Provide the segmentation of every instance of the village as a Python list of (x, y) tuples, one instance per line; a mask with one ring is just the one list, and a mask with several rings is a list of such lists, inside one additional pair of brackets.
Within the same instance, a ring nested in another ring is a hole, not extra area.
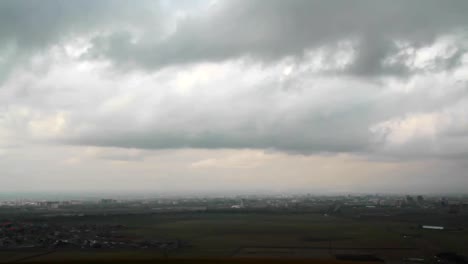
[(82, 224), (70, 226), (64, 226), (55, 224), (22, 222), (16, 221), (6, 221), (0, 223), (0, 249), (24, 249), (33, 248), (56, 249), (60, 248), (75, 249), (141, 249), (149, 248), (160, 249), (175, 249), (180, 247), (180, 241), (176, 240), (171, 241), (147, 240), (135, 238), (129, 238), (121, 233), (126, 227), (122, 225), (108, 225)]

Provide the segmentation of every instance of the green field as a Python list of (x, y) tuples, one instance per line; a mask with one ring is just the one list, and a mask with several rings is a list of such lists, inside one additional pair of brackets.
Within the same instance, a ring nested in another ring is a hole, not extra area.
[[(414, 222), (395, 219), (388, 221), (382, 219), (360, 220), (349, 217), (336, 217), (319, 214), (247, 213), (203, 213), (180, 213), (104, 216), (66, 217), (55, 217), (46, 219), (50, 223), (55, 222), (63, 225), (84, 224), (121, 224), (126, 226), (122, 234), (126, 236), (150, 239), (179, 239), (187, 243), (183, 248), (164, 253), (160, 250), (59, 250), (49, 254), (29, 259), (27, 261), (40, 261), (74, 259), (137, 259), (195, 257), (254, 257), (333, 258), (333, 254), (345, 253), (374, 254), (386, 259), (401, 259), (405, 257), (429, 257), (439, 251), (447, 251), (468, 252), (468, 246), (462, 241), (468, 241), (468, 234), (467, 230), (456, 232), (425, 231), (416, 228)], [(11, 260), (29, 254), (33, 255), (38, 252), (0, 252), (0, 258)], [(403, 238), (402, 234), (418, 234), (416, 238)]]

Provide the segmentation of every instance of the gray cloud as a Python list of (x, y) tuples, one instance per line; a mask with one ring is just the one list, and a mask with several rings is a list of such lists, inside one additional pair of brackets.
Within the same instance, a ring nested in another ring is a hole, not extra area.
[(90, 0), (76, 1), (64, 1), (56, 0), (40, 1), (6, 0), (0, 2), (0, 81), (8, 77), (12, 70), (19, 65), (24, 65), (30, 63), (30, 57), (47, 51), (51, 46), (58, 45), (71, 38), (84, 37), (88, 35), (99, 34), (109, 31), (151, 26), (152, 31), (156, 32), (161, 21), (160, 8), (159, 2), (142, 0), (135, 4), (128, 1), (112, 0), (94, 1)]
[(292, 0), (156, 1), (86, 0), (72, 1), (50, 0), (0, 0), (0, 168), (3, 190), (123, 190), (194, 191), (277, 190), (310, 190), (367, 191), (462, 191), (466, 183), (468, 136), (468, 2), (464, 0), (439, 1), (435, 0), (355, 0)]
[(266, 61), (276, 60), (288, 56), (301, 56), (309, 49), (339, 41), (349, 39), (357, 41), (356, 50), (357, 57), (352, 65), (348, 69), (350, 73), (361, 75), (374, 75), (384, 73), (391, 74), (402, 73), (406, 70), (400, 65), (392, 67), (382, 65), (384, 59), (395, 51), (394, 40), (402, 40), (411, 42), (418, 47), (429, 44), (440, 34), (445, 34), (457, 30), (466, 30), (468, 25), (468, 3), (462, 0), (444, 1), (431, 0), (403, 1), (374, 1), (362, 0), (349, 2), (336, 0), (326, 1), (295, 0), (291, 1), (273, 0), (266, 3), (262, 1), (220, 1), (203, 12), (189, 15), (184, 19), (179, 19), (176, 29), (173, 33), (162, 39), (152, 34), (145, 34), (138, 42), (131, 42), (131, 34), (116, 32), (108, 36), (98, 36), (94, 41), (95, 45), (89, 55), (98, 58), (109, 58), (122, 65), (138, 65), (145, 68), (154, 69), (170, 65), (206, 61), (221, 61), (242, 56), (249, 56)]
[[(225, 65), (211, 65), (207, 70), (208, 74), (215, 69), (227, 72), (223, 78), (204, 82), (196, 78), (186, 92), (179, 92), (161, 77), (151, 80), (131, 92), (136, 98), (128, 99), (129, 94), (122, 94), (101, 102), (99, 109), (108, 109), (109, 102), (125, 102), (122, 108), (103, 111), (94, 111), (88, 116), (76, 115), (72, 123), (86, 123), (86, 129), (76, 130), (74, 135), (64, 138), (63, 142), (70, 144), (150, 149), (191, 148), (243, 148), (272, 149), (301, 154), (349, 152), (359, 154), (385, 155), (407, 157), (422, 157), (464, 155), (465, 139), (457, 135), (466, 130), (465, 112), (468, 88), (465, 82), (456, 81), (455, 72), (445, 77), (442, 72), (432, 76), (416, 75), (408, 79), (372, 82), (358, 78), (317, 75), (309, 72), (292, 74), (281, 79), (281, 71), (272, 66), (257, 72), (252, 67)], [(174, 70), (170, 75), (169, 79), (195, 71), (198, 66)]]
[[(197, 11), (152, 2), (86, 1), (75, 2), (47, 1), (36, 2), (2, 1), (0, 28), (3, 52), (7, 52), (9, 45), (14, 49), (4, 62), (5, 67), (14, 69), (15, 52), (32, 56), (40, 50), (44, 52), (41, 64), (49, 68), (41, 73), (39, 67), (25, 68), (7, 80), (1, 92), (0, 129), (7, 141), (35, 140), (80, 145), (113, 146), (129, 148), (245, 148), (274, 149), (297, 153), (383, 153), (391, 155), (462, 155), (463, 138), (454, 136), (455, 131), (465, 132), (462, 119), (467, 91), (466, 70), (467, 66), (466, 1), (336, 1), (296, 1), (221, 1)], [(65, 47), (77, 39), (82, 39), (91, 47), (76, 57), (68, 54)], [(127, 70), (125, 74), (108, 65), (102, 67), (100, 59), (108, 59)], [(439, 148), (428, 149), (432, 140), (440, 143)], [(391, 79), (384, 74), (394, 74)]]
[(25, 48), (35, 48), (46, 47), (63, 39), (78, 35), (84, 33), (88, 33), (101, 30), (103, 31), (128, 26), (147, 25), (153, 22), (153, 28), (157, 25), (160, 8), (158, 2), (150, 1), (139, 1), (136, 5), (126, 1), (115, 0), (93, 1), (89, 0), (77, 1), (62, 1), (58, 0), (38, 1), (25, 1), (8, 0), (0, 2), (0, 41), (4, 44), (10, 44)]
[[(173, 11), (179, 9), (166, 7), (160, 1), (140, 1), (136, 3), (117, 0), (64, 2), (56, 0), (42, 1), (6, 1), (0, 2), (0, 57), (6, 58), (0, 62), (0, 76), (6, 77), (16, 62), (26, 63), (30, 55), (67, 39), (79, 37), (91, 38), (92, 46), (83, 59), (109, 59), (128, 70), (138, 67), (150, 70), (173, 65), (209, 61), (221, 61), (244, 56), (249, 56), (267, 62), (290, 56), (301, 57), (310, 49), (344, 40), (355, 41), (356, 59), (346, 70), (352, 74), (372, 76), (382, 74), (406, 74), (411, 70), (401, 65), (383, 65), (384, 59), (396, 51), (394, 40), (410, 41), (413, 45), (421, 47), (432, 43), (435, 37), (457, 31), (466, 32), (468, 23), (468, 2), (461, 0), (444, 2), (435, 0), (397, 1), (390, 2), (382, 0), (373, 1), (361, 0), (351, 2), (306, 0), (280, 1), (217, 1), (211, 6), (196, 12), (190, 12), (191, 5), (181, 1), (180, 6), (186, 15), (174, 20), (178, 15), (162, 11)], [(461, 59), (462, 51), (446, 59), (447, 68)]]

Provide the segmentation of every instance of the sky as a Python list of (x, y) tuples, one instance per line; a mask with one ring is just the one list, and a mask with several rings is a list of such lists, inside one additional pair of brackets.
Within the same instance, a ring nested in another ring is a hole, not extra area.
[(64, 1), (60, 0), (2, 0), (0, 6), (0, 191), (19, 192), (141, 192), (182, 194), (193, 193), (266, 193), (291, 192), (330, 193), (343, 192), (430, 193), (465, 192), (468, 184), (468, 1), (464, 0), (356, 0), (352, 1), (330, 0), (159, 0), (99, 0)]

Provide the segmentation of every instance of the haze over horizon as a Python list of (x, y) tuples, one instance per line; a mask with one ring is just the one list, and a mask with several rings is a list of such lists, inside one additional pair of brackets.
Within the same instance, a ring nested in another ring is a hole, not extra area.
[(292, 0), (128, 1), (120, 0), (40, 1), (2, 0), (0, 6), (0, 192), (7, 192), (161, 192), (168, 193), (303, 192), (318, 193), (363, 192), (465, 193), (468, 183), (468, 0), (441, 1), (433, 0), (395, 1), (373, 0), (340, 1)]

